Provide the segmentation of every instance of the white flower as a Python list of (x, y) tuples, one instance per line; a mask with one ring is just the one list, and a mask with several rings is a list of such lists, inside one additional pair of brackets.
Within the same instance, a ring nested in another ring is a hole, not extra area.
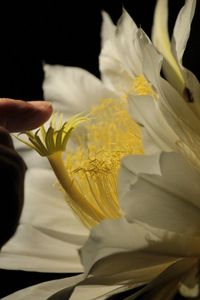
[[(200, 211), (199, 196), (200, 192), (199, 183), (200, 176), (198, 172), (189, 166), (182, 157), (175, 153), (163, 153), (150, 156), (129, 156), (123, 159), (119, 180), (119, 194), (121, 206), (126, 215), (118, 220), (106, 220), (102, 222), (93, 229), (87, 242), (81, 251), (81, 256), (86, 272), (85, 276), (42, 284), (16, 293), (4, 299), (32, 299), (38, 294), (41, 300), (64, 288), (63, 295), (70, 295), (74, 288), (74, 291), (70, 299), (96, 299), (98, 295), (105, 298), (110, 295), (128, 290), (132, 295), (131, 299), (135, 299), (140, 295), (146, 295), (147, 299), (172, 299), (179, 289), (184, 296), (196, 296), (198, 292), (199, 280), (198, 276), (199, 270), (200, 244)], [(133, 289), (142, 286), (138, 291)]]
[[(28, 166), (25, 184), (25, 203), (19, 226), (16, 235), (4, 246), (0, 255), (0, 267), (8, 269), (17, 269), (52, 272), (82, 272), (83, 268), (80, 262), (77, 249), (83, 245), (88, 235), (88, 230), (83, 227), (71, 211), (62, 192), (55, 188), (56, 178), (47, 162), (32, 150), (15, 141), (16, 148), (24, 159)], [(54, 110), (62, 111), (63, 115), (63, 120), (67, 120), (72, 114), (85, 111), (86, 114), (98, 103), (104, 99), (108, 106), (112, 106), (113, 99), (118, 99), (116, 94), (105, 87), (97, 78), (85, 71), (77, 68), (70, 68), (59, 66), (51, 66), (45, 65), (46, 76), (44, 86), (45, 97), (49, 99), (53, 99), (53, 104)], [(29, 134), (30, 139), (34, 142), (38, 149), (39, 153), (51, 156), (53, 150), (57, 144), (43, 151), (45, 149), (39, 133), (35, 134)], [(99, 129), (104, 137), (104, 143), (109, 136), (109, 116), (105, 116), (106, 120)], [(120, 122), (116, 138), (120, 138), (121, 144), (124, 143), (123, 147), (126, 148), (125, 139), (120, 137), (120, 132), (126, 127)], [(129, 116), (130, 121), (126, 124), (133, 126), (129, 137), (127, 141), (131, 143), (134, 136), (131, 132), (138, 130)], [(126, 115), (116, 116), (116, 120), (124, 122), (122, 119)], [(137, 145), (133, 145), (133, 152), (141, 151), (140, 146), (137, 151)], [(91, 132), (96, 143), (98, 143), (98, 137)], [(107, 146), (114, 149), (114, 145), (109, 145), (109, 140), (107, 140)], [(53, 136), (53, 131), (49, 130), (48, 137)], [(98, 146), (102, 147), (101, 140)], [(77, 164), (80, 169), (79, 159)], [(32, 263), (26, 263), (31, 259)], [(37, 243), (37, 248), (33, 247)], [(124, 113), (128, 116), (127, 112)]]
[[(109, 296), (130, 289), (131, 299), (135, 299), (142, 294), (147, 299), (172, 299), (179, 290), (183, 295), (195, 297), (198, 295), (199, 283), (200, 232), (199, 173), (186, 162), (183, 157), (172, 150), (181, 151), (191, 162), (199, 164), (199, 133), (200, 126), (198, 116), (195, 109), (191, 108), (184, 98), (177, 84), (173, 86), (160, 76), (162, 58), (143, 31), (137, 27), (125, 11), (116, 28), (106, 14), (102, 33), (103, 41), (103, 50), (100, 58), (103, 84), (83, 70), (46, 66), (47, 78), (44, 85), (47, 98), (55, 99), (59, 97), (62, 101), (55, 103), (60, 109), (69, 116), (73, 113), (87, 112), (102, 99), (114, 98), (115, 100), (128, 99), (130, 111), (139, 124), (144, 127), (155, 144), (150, 146), (157, 149), (156, 154), (142, 156), (136, 155), (123, 158), (120, 172), (118, 193), (122, 212), (119, 216), (102, 221), (92, 229), (89, 239), (81, 250), (81, 260), (85, 268), (85, 275), (73, 278), (44, 284), (18, 292), (4, 299), (34, 299), (35, 295), (40, 299), (45, 299), (52, 294), (66, 287), (61, 293), (67, 299), (105, 299)], [(54, 236), (60, 240), (68, 241), (63, 224), (58, 230), (53, 232)], [(47, 236), (52, 235), (46, 226), (47, 219), (42, 230)], [(104, 187), (109, 183), (104, 180), (103, 193), (108, 192)], [(98, 136), (92, 135), (95, 141), (98, 141)], [(158, 152), (158, 148), (170, 152)], [(137, 291), (133, 290), (137, 287), (142, 287)], [(189, 10), (187, 2), (185, 11)], [(81, 165), (80, 169), (88, 171)], [(70, 112), (67, 107), (72, 107)]]
[[(35, 150), (31, 149), (14, 139), (15, 147), (26, 163), (28, 167), (25, 180), (25, 201), (19, 227), (16, 233), (2, 249), (0, 256), (0, 267), (4, 269), (11, 269), (31, 271), (50, 272), (82, 272), (83, 268), (78, 254), (78, 250), (85, 242), (88, 236), (89, 232), (74, 215), (66, 201), (63, 193), (55, 187), (56, 178), (47, 160), (36, 153)], [(75, 68), (68, 68), (53, 66), (45, 66), (46, 72), (46, 79), (44, 83), (45, 94), (47, 88), (52, 97), (48, 96), (53, 102), (54, 111), (62, 111), (64, 120), (67, 120), (71, 115), (82, 112), (91, 106), (91, 104), (99, 99), (109, 97), (113, 95), (111, 92), (104, 88), (100, 81), (86, 71)], [(58, 98), (55, 100), (53, 88), (57, 91)]]
[[(150, 153), (157, 151), (160, 149), (166, 151), (176, 151), (181, 153), (196, 166), (200, 167), (200, 159), (199, 155), (200, 139), (199, 104), (200, 94), (200, 86), (198, 81), (193, 74), (181, 66), (181, 59), (184, 47), (188, 38), (190, 25), (195, 5), (195, 1), (186, 1), (185, 5), (179, 14), (175, 27), (174, 37), (176, 49), (176, 64), (173, 64), (174, 69), (178, 69), (183, 79), (182, 91), (180, 91), (179, 84), (174, 81), (174, 87), (170, 84), (172, 73), (168, 72), (166, 78), (168, 80), (163, 79), (160, 74), (163, 59), (161, 54), (165, 55), (163, 37), (161, 40), (161, 34), (164, 30), (158, 30), (163, 28), (159, 21), (161, 13), (165, 21), (167, 10), (165, 10), (166, 1), (160, 0), (158, 4), (155, 16), (154, 29), (154, 35), (155, 43), (159, 32), (159, 49), (162, 53), (159, 53), (144, 32), (136, 26), (134, 22), (125, 10), (115, 29), (109, 18), (106, 14), (102, 33), (103, 41), (103, 46), (100, 58), (100, 67), (102, 74), (102, 79), (105, 84), (117, 92), (121, 97), (128, 98), (130, 111), (133, 117), (141, 126), (143, 130), (143, 137), (145, 152)], [(190, 94), (190, 98), (186, 99), (185, 94), (188, 90)], [(110, 32), (109, 36), (105, 36), (104, 32)], [(187, 31), (182, 30), (187, 27)]]

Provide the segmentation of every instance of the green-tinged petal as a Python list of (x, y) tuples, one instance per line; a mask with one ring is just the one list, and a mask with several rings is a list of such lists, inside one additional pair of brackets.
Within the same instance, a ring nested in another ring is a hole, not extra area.
[[(199, 181), (200, 183), (200, 174), (186, 162), (183, 157), (175, 153), (162, 153), (158, 162), (159, 155), (145, 156), (129, 156), (123, 159), (120, 172), (119, 181), (119, 191), (120, 205), (130, 222), (135, 219), (139, 220), (157, 228), (161, 228), (185, 234), (195, 233), (200, 231), (200, 204), (199, 200), (200, 190)], [(129, 183), (125, 180), (128, 176)], [(155, 167), (159, 162), (160, 166)]]
[(140, 299), (141, 294), (142, 295), (142, 299), (147, 300), (161, 300), (165, 299), (169, 300), (173, 299), (173, 295), (174, 297), (178, 291), (180, 284), (181, 280), (185, 277), (187, 277), (187, 276), (197, 263), (197, 260), (194, 258), (187, 258), (185, 259), (181, 259), (175, 263), (170, 266), (163, 272), (151, 282), (143, 288), (139, 290), (139, 291), (128, 297), (124, 298), (124, 300), (131, 300)]
[(176, 21), (173, 32), (172, 41), (172, 52), (177, 61), (181, 68), (182, 61), (182, 58), (189, 38), (191, 27), (192, 20), (194, 15), (196, 4), (196, 0), (186, 0), (184, 5), (180, 11), (176, 20)]
[(45, 78), (43, 84), (44, 95), (46, 99), (52, 100), (53, 104), (54, 110), (62, 112), (66, 118), (78, 113), (87, 113), (91, 107), (91, 106), (95, 104), (101, 99), (112, 97), (116, 98), (115, 97), (116, 95), (108, 90), (101, 82), (100, 80), (85, 70), (78, 68), (68, 67), (57, 65), (45, 65), (44, 68), (45, 74)]
[[(37, 152), (42, 156), (45, 156), (47, 154), (47, 150), (44, 146), (40, 140), (38, 144), (37, 138), (38, 140), (38, 137), (35, 138), (33, 139), (34, 138), (29, 138), (29, 140), (32, 144)], [(25, 142), (26, 144), (26, 141)]]
[(167, 78), (174, 87), (182, 94), (184, 89), (185, 85), (184, 79), (177, 62), (173, 55), (169, 38), (168, 27), (168, 0), (158, 0), (155, 9), (154, 15), (154, 19), (152, 31), (152, 40), (154, 44), (161, 53), (164, 56), (165, 60), (163, 67), (164, 67), (164, 72)]
[(19, 137), (21, 134), (16, 135), (18, 136), (14, 135), (13, 134), (14, 138), (15, 138), (20, 142), (28, 146), (28, 147), (33, 149), (37, 151), (35, 146), (31, 143), (28, 142), (23, 139), (19, 138)]

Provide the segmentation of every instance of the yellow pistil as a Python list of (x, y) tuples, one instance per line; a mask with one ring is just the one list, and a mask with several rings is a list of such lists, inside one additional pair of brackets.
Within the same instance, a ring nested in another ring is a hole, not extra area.
[[(62, 125), (62, 118), (58, 119), (54, 116), (51, 121), (50, 126), (46, 131), (44, 126), (38, 129), (35, 133), (31, 132), (26, 133), (29, 140), (26, 144), (33, 148), (41, 155), (47, 157), (62, 188), (65, 192), (67, 202), (71, 207), (76, 215), (78, 215), (83, 224), (90, 228), (94, 226), (104, 219), (116, 219), (120, 217), (122, 213), (119, 206), (117, 187), (117, 178), (121, 160), (125, 155), (141, 153), (143, 152), (141, 140), (141, 135), (139, 126), (129, 116), (125, 102), (113, 99), (103, 99), (100, 103), (93, 108), (90, 113), (90, 118), (75, 116), (71, 118)], [(66, 160), (63, 160), (63, 155), (69, 136), (73, 143), (73, 147), (66, 152)], [(74, 131), (80, 124), (81, 126)]]

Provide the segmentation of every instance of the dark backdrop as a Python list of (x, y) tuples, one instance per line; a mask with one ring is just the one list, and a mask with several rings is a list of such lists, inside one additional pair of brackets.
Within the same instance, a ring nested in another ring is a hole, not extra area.
[[(42, 61), (49, 63), (83, 67), (98, 76), (98, 56), (100, 49), (100, 41), (99, 36), (101, 20), (101, 10), (103, 9), (109, 12), (115, 22), (119, 18), (122, 8), (122, 0), (76, 0), (54, 1), (50, 0), (30, 1), (19, 1), (0, 1), (0, 97), (9, 97), (27, 99), (34, 99), (43, 97), (41, 86), (43, 78)], [(138, 25), (140, 25), (149, 35), (151, 30), (152, 18), (155, 0), (124, 0), (123, 3)], [(200, 44), (198, 36), (199, 22), (200, 17), (196, 14), (193, 24), (190, 42), (184, 57), (185, 65), (191, 68), (195, 73), (199, 75), (200, 64), (199, 62)], [(171, 28), (178, 10), (184, 2), (184, 0), (170, 0), (170, 21)], [(199, 0), (198, 5), (197, 12), (199, 9)]]
[[(103, 9), (110, 13), (114, 21), (117, 21), (122, 11), (122, 0), (78, 0), (54, 1), (50, 0), (30, 1), (19, 1), (0, 1), (0, 8), (0, 97), (8, 97), (27, 100), (39, 99), (43, 99), (42, 86), (43, 75), (42, 64), (44, 61), (48, 63), (82, 67), (99, 76), (98, 67), (98, 56), (100, 49), (100, 40), (101, 10)], [(0, 270), (1, 280), (0, 297), (21, 288), (41, 281), (65, 276), (67, 274), (50, 274), (27, 272)], [(151, 29), (152, 19), (155, 0), (124, 0), (123, 5), (129, 12), (137, 23), (150, 35)], [(199, 1), (197, 0), (198, 6), (192, 29), (190, 40), (184, 58), (184, 64), (199, 76), (200, 65), (199, 60), (200, 46), (199, 37)], [(178, 11), (183, 4), (185, 0), (170, 0), (170, 29)]]

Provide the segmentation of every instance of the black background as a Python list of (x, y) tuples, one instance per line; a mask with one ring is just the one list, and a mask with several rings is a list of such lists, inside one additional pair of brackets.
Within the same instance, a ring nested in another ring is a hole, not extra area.
[[(121, 14), (122, 9), (122, 5), (125, 7), (134, 19), (138, 26), (140, 26), (150, 35), (155, 0), (123, 0), (102, 0), (45, 1), (19, 1), (0, 1), (0, 97), (10, 97), (16, 99), (32, 100), (37, 99), (43, 99), (42, 84), (43, 77), (42, 62), (53, 64), (61, 64), (71, 66), (78, 66), (84, 68), (98, 76), (98, 56), (100, 49), (100, 40), (101, 10), (106, 10), (112, 17), (115, 23)], [(44, 274), (39, 273), (1, 270), (0, 273), (1, 278), (0, 297), (19, 289), (44, 280), (48, 280), (65, 276), (66, 274)], [(184, 56), (184, 65), (190, 69), (199, 77), (200, 64), (199, 61), (200, 45), (199, 38), (199, 1), (197, 0), (198, 4), (190, 38), (186, 52)], [(184, 3), (184, 0), (169, 0), (170, 12), (170, 28), (172, 29), (175, 18), (180, 8)]]
[[(100, 0), (46, 1), (19, 1), (8, 2), (0, 1), (0, 39), (1, 43), (0, 50), (0, 97), (12, 97), (18, 99), (32, 99), (43, 98), (41, 85), (43, 80), (42, 61), (53, 64), (59, 64), (83, 67), (98, 76), (98, 56), (100, 49), (100, 40), (99, 36), (101, 23), (101, 10), (103, 9), (110, 13), (115, 22), (121, 14), (122, 9), (122, 5), (127, 9), (134, 19), (139, 27), (140, 26), (150, 35), (155, 0), (124, 0), (123, 5), (121, 0)], [(199, 24), (199, 0), (198, 6), (193, 24), (191, 36), (184, 58), (185, 65), (199, 75), (200, 64), (199, 62), (200, 44), (198, 36)], [(170, 0), (170, 27), (172, 28), (176, 15), (179, 9), (183, 4), (185, 0)]]

